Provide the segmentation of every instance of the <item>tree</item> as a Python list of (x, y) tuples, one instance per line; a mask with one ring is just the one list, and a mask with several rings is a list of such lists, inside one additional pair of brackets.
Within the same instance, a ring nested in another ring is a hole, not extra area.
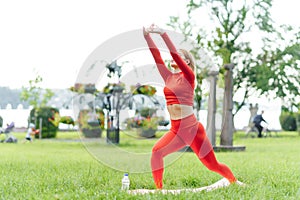
[(40, 86), (40, 82), (41, 84), (43, 80), (41, 76), (39, 75), (37, 75), (35, 79), (31, 80), (29, 80), (29, 87), (22, 87), (21, 97), (20, 98), (25, 101), (28, 101), (31, 106), (33, 106), (33, 107), (35, 111), (35, 125), (37, 121), (37, 114), (40, 108), (44, 107), (46, 106), (48, 102), (54, 95), (54, 93), (49, 89), (42, 89)]
[(29, 87), (22, 87), (21, 98), (22, 100), (27, 101), (28, 101), (30, 105), (31, 105), (35, 108), (43, 107), (47, 105), (48, 101), (54, 96), (54, 93), (49, 89), (45, 89), (45, 90), (40, 87), (40, 83), (42, 83), (43, 79), (40, 75), (37, 75), (35, 79), (31, 80), (29, 80)]
[[(260, 94), (272, 94), (269, 92), (276, 88), (276, 97), (281, 97), (287, 92), (295, 97), (297, 93), (295, 89), (299, 81), (295, 82), (294, 80), (299, 80), (300, 75), (299, 69), (295, 68), (296, 74), (293, 81), (287, 82), (288, 72), (284, 70), (279, 70), (287, 66), (294, 67), (297, 65), (297, 60), (293, 57), (287, 60), (287, 55), (299, 54), (298, 48), (299, 46), (299, 34), (294, 37), (295, 39), (286, 44), (280, 48), (278, 39), (284, 42), (284, 36), (279, 34), (278, 28), (276, 28), (269, 12), (272, 5), (272, 0), (254, 0), (250, 1), (230, 0), (190, 0), (187, 6), (187, 20), (183, 22), (179, 21), (179, 17), (171, 17), (169, 25), (175, 29), (179, 29), (184, 34), (190, 37), (194, 37), (198, 45), (210, 52), (214, 55), (219, 66), (232, 63), (235, 65), (233, 73), (234, 94), (238, 91), (243, 91), (242, 101), (235, 104), (235, 115), (244, 104), (252, 93), (259, 90)], [(205, 30), (197, 26), (193, 19), (197, 19), (201, 13), (207, 11), (214, 26), (211, 30)], [(255, 53), (249, 35), (251, 32), (255, 35), (256, 43), (261, 43), (264, 47), (261, 52)], [(265, 48), (269, 45), (278, 46), (273, 50)], [(279, 85), (288, 82), (289, 86), (285, 87)], [(224, 74), (224, 68), (221, 68), (219, 73)], [(270, 35), (276, 35), (279, 37), (270, 37)], [(276, 65), (277, 72), (273, 71)], [(280, 71), (281, 75), (277, 76)], [(268, 84), (264, 83), (268, 80)], [(282, 34), (286, 33), (283, 30)], [(268, 86), (273, 85), (273, 87)]]
[[(300, 40), (300, 32), (293, 31), (291, 27), (287, 26), (282, 26), (280, 30), (284, 33), (279, 32), (271, 34), (269, 34), (269, 38), (264, 38), (264, 45), (262, 49), (263, 52), (257, 56), (253, 62), (254, 66), (249, 69), (249, 84), (258, 91), (260, 95), (265, 95), (270, 97), (274, 96), (278, 97), (282, 99), (286, 107), (297, 107), (300, 101), (299, 97), (300, 93), (299, 91), (300, 85)], [(274, 47), (275, 40), (278, 45)], [(282, 44), (284, 40), (284, 44)]]

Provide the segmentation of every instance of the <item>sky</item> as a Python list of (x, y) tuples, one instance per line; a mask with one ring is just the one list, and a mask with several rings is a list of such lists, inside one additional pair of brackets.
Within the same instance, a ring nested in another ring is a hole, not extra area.
[[(153, 0), (149, 1), (139, 0), (112, 0), (108, 1), (92, 0), (53, 0), (49, 1), (41, 0), (9, 0), (11, 1), (0, 0), (0, 17), (1, 21), (0, 25), (0, 86), (7, 86), (11, 88), (20, 88), (23, 86), (28, 86), (28, 81), (34, 78), (38, 74), (43, 77), (43, 87), (54, 89), (59, 88), (68, 88), (74, 84), (79, 71), (87, 57), (100, 45), (105, 41), (118, 34), (147, 26), (153, 23), (157, 24), (164, 28), (167, 28), (165, 24), (169, 21), (169, 16), (185, 16), (185, 6), (187, 1), (182, 0), (178, 1), (170, 0)], [(300, 6), (300, 2), (292, 0), (275, 0), (273, 4), (272, 15), (273, 19), (279, 24), (290, 24), (294, 26), (299, 26), (300, 13), (298, 9)]]

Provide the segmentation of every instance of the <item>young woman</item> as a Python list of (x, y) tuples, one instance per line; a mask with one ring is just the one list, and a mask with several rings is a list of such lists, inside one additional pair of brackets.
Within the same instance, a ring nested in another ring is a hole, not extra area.
[[(144, 37), (154, 58), (158, 69), (165, 83), (164, 92), (167, 105), (167, 109), (170, 115), (171, 123), (171, 128), (154, 146), (152, 150), (151, 164), (154, 181), (157, 189), (163, 189), (163, 177), (164, 167), (163, 158), (169, 154), (177, 151), (186, 146), (190, 146), (190, 147), (205, 166), (209, 169), (219, 174), (225, 178), (228, 184), (236, 182), (239, 183), (229, 168), (225, 165), (217, 161), (211, 144), (207, 136), (204, 128), (202, 124), (198, 122), (193, 112), (193, 106), (195, 82), (195, 76), (194, 71), (195, 65), (193, 57), (188, 51), (182, 49), (177, 50), (169, 37), (165, 31), (154, 25), (153, 25), (146, 29), (143, 28)], [(173, 68), (173, 72), (168, 69), (163, 60), (158, 49), (155, 44), (150, 35), (150, 33), (160, 34), (167, 46), (173, 59), (171, 62), (171, 67)]]

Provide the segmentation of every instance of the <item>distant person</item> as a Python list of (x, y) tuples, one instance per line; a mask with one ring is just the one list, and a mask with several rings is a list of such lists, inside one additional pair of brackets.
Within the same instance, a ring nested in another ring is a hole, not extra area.
[(258, 137), (261, 138), (262, 136), (262, 131), (264, 127), (261, 125), (261, 122), (263, 122), (267, 123), (265, 119), (264, 119), (262, 115), (264, 114), (264, 111), (261, 111), (261, 114), (256, 115), (253, 120), (254, 125), (258, 130)]
[(34, 141), (33, 140), (31, 136), (37, 134), (39, 131), (35, 129), (35, 125), (32, 123), (30, 123), (29, 126), (28, 130), (27, 128), (27, 133), (25, 137), (25, 140), (30, 142)]
[(17, 143), (17, 139), (16, 137), (11, 134), (13, 133), (11, 133), (15, 126), (14, 122), (10, 122), (12, 123), (6, 125), (8, 126), (4, 129), (0, 128), (1, 130), (0, 129), (0, 134), (3, 133), (4, 133), (6, 138), (0, 142), (11, 143)]
[(13, 129), (15, 126), (14, 122), (9, 123), (11, 124), (7, 124), (7, 128), (5, 129), (5, 133), (10, 133)]
[(11, 132), (15, 126), (14, 122), (10, 122), (12, 123), (6, 125), (8, 126), (4, 129), (3, 129), (1, 125), (0, 129), (0, 133), (6, 133), (6, 134)]

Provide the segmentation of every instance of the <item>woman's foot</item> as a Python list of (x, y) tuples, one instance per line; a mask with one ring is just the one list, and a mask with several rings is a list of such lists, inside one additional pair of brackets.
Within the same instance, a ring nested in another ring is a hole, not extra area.
[(231, 183), (225, 178), (222, 179), (211, 185), (207, 186), (207, 187), (206, 191), (210, 191), (220, 188), (224, 187), (228, 187)]
[(222, 179), (211, 185), (207, 186), (206, 192), (207, 191), (211, 191), (216, 189), (230, 186), (232, 184), (236, 184), (240, 186), (246, 186), (246, 184), (241, 182), (242, 181), (238, 181), (238, 180), (232, 183), (225, 178)]
[(240, 186), (246, 186), (246, 184), (242, 182), (237, 180), (237, 181), (233, 183), (236, 184)]

